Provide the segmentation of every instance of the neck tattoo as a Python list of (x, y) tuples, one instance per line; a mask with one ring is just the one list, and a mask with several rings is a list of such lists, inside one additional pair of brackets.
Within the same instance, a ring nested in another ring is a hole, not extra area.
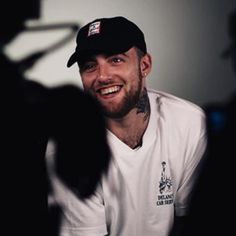
[(146, 88), (145, 87), (138, 102), (136, 105), (137, 110), (137, 114), (140, 113), (144, 113), (144, 121), (147, 120), (150, 114), (150, 105), (147, 92)]

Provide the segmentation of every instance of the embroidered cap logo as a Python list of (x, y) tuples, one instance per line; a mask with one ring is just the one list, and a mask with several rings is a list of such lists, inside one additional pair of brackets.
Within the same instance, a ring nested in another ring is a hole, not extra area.
[(88, 31), (88, 37), (92, 35), (100, 33), (100, 28), (101, 22), (99, 21), (95, 22), (94, 22), (90, 24)]

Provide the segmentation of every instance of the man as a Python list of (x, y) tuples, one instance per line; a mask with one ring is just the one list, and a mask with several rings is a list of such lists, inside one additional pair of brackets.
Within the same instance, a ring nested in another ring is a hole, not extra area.
[(67, 198), (63, 214), (64, 218), (62, 224), (61, 235), (101, 235), (124, 236), (165, 236), (169, 235), (174, 223), (174, 216), (182, 216), (186, 214), (190, 196), (206, 145), (205, 126), (205, 118), (202, 110), (196, 105), (166, 93), (147, 89), (146, 84), (146, 79), (151, 70), (152, 64), (151, 56), (147, 51), (144, 35), (137, 25), (123, 17), (117, 17), (97, 19), (82, 27), (78, 33), (76, 49), (68, 61), (68, 67), (77, 62), (85, 91), (93, 95), (102, 105), (107, 122), (107, 134), (113, 157), (107, 174), (103, 179), (96, 193), (88, 200), (81, 202), (74, 198)]

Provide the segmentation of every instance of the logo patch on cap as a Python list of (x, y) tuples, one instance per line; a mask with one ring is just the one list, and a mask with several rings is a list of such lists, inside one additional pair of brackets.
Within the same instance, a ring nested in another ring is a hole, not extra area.
[(95, 22), (94, 22), (90, 24), (88, 32), (88, 37), (92, 35), (100, 33), (100, 28), (101, 22), (99, 21)]

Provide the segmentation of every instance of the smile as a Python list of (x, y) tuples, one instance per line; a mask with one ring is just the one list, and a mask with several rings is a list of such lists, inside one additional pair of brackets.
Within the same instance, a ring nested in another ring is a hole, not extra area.
[(119, 90), (120, 92), (121, 87), (119, 86), (111, 86), (113, 87), (103, 88), (99, 90), (99, 91), (101, 95), (107, 95), (118, 92)]

